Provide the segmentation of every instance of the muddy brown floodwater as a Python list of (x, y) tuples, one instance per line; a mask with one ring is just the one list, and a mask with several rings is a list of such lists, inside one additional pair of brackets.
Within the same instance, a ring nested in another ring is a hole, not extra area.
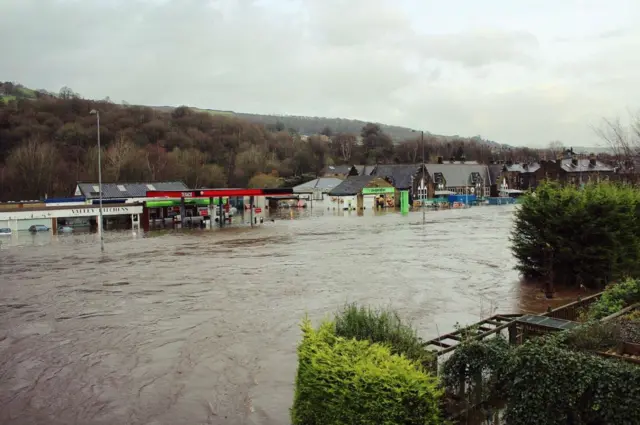
[(521, 287), (508, 244), (513, 207), (479, 207), (466, 210), (428, 212), (425, 226), (420, 212), (404, 217), (399, 214), (338, 216), (321, 208), (301, 213), (286, 212), (262, 227), (188, 232), (169, 231), (143, 238), (128, 232), (107, 235), (106, 253), (102, 256), (94, 235), (37, 240), (29, 234), (25, 242), (0, 249), (0, 423), (41, 425), (190, 424), (288, 424), (295, 371), (300, 319), (307, 313), (317, 321), (349, 301), (394, 307), (414, 323), (425, 339), (451, 330), (456, 322), (471, 323), (494, 313), (545, 309), (547, 305), (536, 290)]

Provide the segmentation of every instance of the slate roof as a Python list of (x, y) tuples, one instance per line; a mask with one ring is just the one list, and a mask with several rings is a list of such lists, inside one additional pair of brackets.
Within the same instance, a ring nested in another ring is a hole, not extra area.
[[(166, 191), (172, 191), (174, 190), (181, 191), (190, 189), (182, 182), (176, 180), (172, 182), (160, 182), (138, 183), (102, 183), (103, 199), (139, 198), (146, 197), (146, 192), (151, 190)], [(76, 195), (83, 196), (87, 199), (99, 199), (99, 188), (98, 183), (94, 183), (78, 182), (76, 190)]]
[(561, 162), (560, 167), (567, 172), (595, 172), (593, 171), (602, 172), (613, 172), (614, 168), (606, 165), (601, 162), (596, 160), (595, 166), (590, 166), (590, 159), (577, 159), (577, 165), (573, 166), (571, 159), (562, 159)]
[(372, 175), (372, 172), (375, 170), (376, 166), (374, 165), (355, 165), (352, 167), (355, 167), (358, 173), (358, 175)]
[(492, 164), (488, 165), (488, 170), (491, 181), (491, 184), (496, 184), (504, 168), (504, 164)]
[(491, 180), (488, 167), (486, 165), (476, 164), (470, 164), (466, 163), (462, 164), (426, 164), (427, 171), (433, 180), (434, 173), (442, 173), (446, 181), (446, 187), (461, 187), (470, 185), (469, 181), (471, 173), (478, 172), (484, 181), (484, 185), (488, 186), (492, 184), (494, 180)]
[(453, 162), (449, 160), (443, 158), (443, 164), (456, 164), (460, 165), (465, 164), (477, 165), (479, 164), (478, 161), (474, 160), (472, 160), (458, 161), (454, 160)]
[(324, 175), (348, 175), (352, 167), (352, 165), (331, 165), (326, 167), (324, 171)]
[(508, 165), (504, 165), (507, 171), (511, 172), (526, 173), (532, 173), (536, 171), (540, 168), (540, 164), (536, 163), (527, 164), (521, 163), (516, 163), (514, 164)]
[(377, 165), (370, 175), (382, 178), (390, 178), (395, 188), (402, 190), (411, 188), (412, 184), (412, 178), (417, 174), (420, 169), (422, 164), (394, 164), (390, 165)]
[(352, 196), (357, 194), (361, 192), (364, 187), (376, 177), (368, 175), (359, 175), (357, 176), (351, 176), (346, 179), (328, 193), (331, 196)]
[(321, 177), (302, 184), (297, 186), (293, 187), (293, 193), (306, 193), (313, 192), (319, 190), (323, 192), (327, 192), (334, 188), (343, 182), (343, 180), (338, 178), (328, 177)]
[(326, 167), (323, 174), (326, 176), (339, 175), (348, 175), (353, 167), (355, 168), (359, 175), (370, 175), (373, 170), (375, 169), (376, 165), (331, 165)]

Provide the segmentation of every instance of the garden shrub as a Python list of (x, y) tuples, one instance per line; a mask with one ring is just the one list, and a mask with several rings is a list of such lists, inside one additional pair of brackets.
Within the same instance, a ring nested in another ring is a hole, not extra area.
[(408, 324), (403, 323), (397, 312), (390, 309), (373, 309), (369, 307), (359, 306), (355, 303), (345, 305), (334, 317), (336, 335), (349, 339), (365, 340), (389, 346), (393, 354), (402, 354), (408, 358), (418, 362), (426, 368), (430, 368), (435, 358), (434, 354), (424, 348), (424, 341), (417, 336), (417, 332)]
[[(517, 268), (524, 276), (538, 278), (548, 276), (552, 271), (555, 282), (572, 285), (583, 284), (588, 287), (600, 288), (610, 282), (628, 275), (634, 276), (640, 272), (640, 191), (632, 187), (607, 183), (588, 184), (582, 189), (545, 182), (536, 188), (536, 192), (526, 196), (515, 214), (514, 229), (511, 236), (512, 250), (518, 262)], [(551, 255), (550, 260), (544, 255)]]
[(442, 394), (437, 379), (426, 373), (419, 364), (402, 356), (393, 355), (387, 346), (354, 339), (346, 339), (336, 335), (333, 322), (325, 322), (316, 331), (308, 319), (302, 323), (303, 338), (298, 348), (298, 368), (295, 385), (295, 395), (291, 415), (292, 425), (355, 425), (440, 424), (439, 401)]
[(609, 285), (598, 300), (593, 303), (589, 308), (588, 316), (589, 318), (598, 320), (618, 312), (624, 308), (640, 301), (640, 280), (628, 278), (617, 284)]
[[(488, 400), (492, 395), (500, 392), (501, 384), (499, 379), (505, 372), (511, 349), (506, 339), (500, 335), (490, 339), (484, 340), (471, 339), (463, 341), (443, 365), (441, 374), (444, 386), (452, 394), (460, 394), (463, 381), (469, 398), (473, 398), (479, 392), (483, 401)], [(480, 382), (477, 377), (483, 377)]]
[(626, 425), (637, 424), (640, 416), (640, 368), (627, 363), (569, 350), (555, 344), (534, 340), (515, 349), (508, 378), (506, 421), (510, 425), (527, 425), (534, 424), (557, 425), (593, 425), (597, 424)]
[(492, 375), (487, 388), (489, 392), (482, 399), (500, 399), (506, 403), (504, 421), (510, 425), (529, 425), (534, 424), (557, 425), (628, 425), (640, 423), (640, 368), (628, 363), (601, 357), (576, 350), (597, 347), (600, 343), (597, 335), (602, 331), (594, 331), (587, 343), (581, 339), (588, 326), (598, 325), (591, 323), (583, 326), (579, 332), (570, 331), (531, 340), (520, 346), (510, 347), (504, 343), (491, 340), (464, 342), (443, 366), (443, 380), (448, 390), (455, 389), (457, 376), (463, 372), (470, 380), (478, 370)]
[(591, 321), (570, 330), (558, 333), (550, 337), (554, 342), (573, 350), (594, 351), (605, 351), (617, 345), (621, 339), (621, 330), (618, 323), (611, 321), (605, 322), (595, 321)]

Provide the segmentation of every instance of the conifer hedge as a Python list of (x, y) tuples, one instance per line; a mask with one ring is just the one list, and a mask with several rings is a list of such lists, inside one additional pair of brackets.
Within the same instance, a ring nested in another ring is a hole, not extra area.
[(398, 424), (413, 425), (441, 424), (438, 401), (442, 395), (437, 379), (424, 372), (421, 365), (400, 355), (394, 355), (387, 346), (364, 340), (348, 339), (336, 336), (334, 323), (324, 322), (316, 331), (308, 319), (302, 323), (303, 339), (298, 348), (298, 369), (295, 385), (295, 395), (291, 415), (292, 425), (394, 425)]
[(518, 262), (517, 269), (526, 277), (540, 278), (552, 272), (555, 283), (572, 285), (583, 284), (588, 287), (600, 288), (612, 281), (628, 275), (635, 276), (640, 272), (640, 191), (632, 187), (608, 183), (590, 184), (581, 189), (546, 182), (537, 187), (535, 193), (526, 196), (515, 215), (515, 224), (511, 237), (512, 251)]

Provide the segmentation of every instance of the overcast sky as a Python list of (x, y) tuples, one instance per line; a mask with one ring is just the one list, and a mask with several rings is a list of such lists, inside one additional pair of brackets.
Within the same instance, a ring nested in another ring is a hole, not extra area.
[(552, 140), (562, 140), (566, 145), (595, 146), (599, 143), (591, 128), (603, 117), (627, 116), (627, 110), (640, 110), (640, 0), (621, 0), (209, 0), (0, 0), (0, 79), (57, 92), (65, 84), (88, 99), (109, 97), (114, 101), (153, 105), (183, 105), (248, 112), (355, 118), (405, 126), (448, 135), (479, 136), (514, 145), (545, 146)]

